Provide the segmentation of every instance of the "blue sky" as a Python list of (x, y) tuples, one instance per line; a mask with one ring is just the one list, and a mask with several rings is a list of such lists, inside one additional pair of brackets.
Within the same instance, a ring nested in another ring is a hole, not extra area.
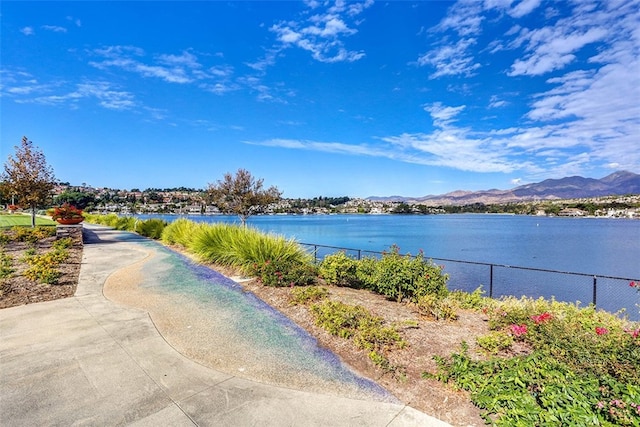
[(640, 172), (640, 1), (540, 0), (406, 1), (325, 2), (312, 0), (247, 2), (91, 1), (53, 2), (3, 1), (1, 7), (1, 156), (4, 162), (24, 134), (43, 150), (58, 180), (111, 188), (188, 187), (203, 188), (242, 167), (283, 191), (283, 197), (425, 195), (460, 190), (507, 189), (522, 184), (574, 175), (601, 178), (617, 170)]

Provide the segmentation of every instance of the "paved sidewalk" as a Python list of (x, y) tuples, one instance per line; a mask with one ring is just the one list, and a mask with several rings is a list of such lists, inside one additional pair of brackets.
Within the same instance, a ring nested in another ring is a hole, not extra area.
[(0, 310), (0, 426), (110, 426), (117, 425), (152, 426), (449, 426), (445, 423), (408, 407), (384, 402), (358, 400), (275, 387), (222, 373), (195, 363), (175, 351), (160, 335), (146, 312), (122, 306), (107, 300), (102, 293), (103, 284), (112, 273), (144, 258), (144, 252), (136, 249), (136, 243), (117, 241), (113, 237), (121, 232), (89, 226), (94, 236), (85, 246), (78, 288), (75, 297)]

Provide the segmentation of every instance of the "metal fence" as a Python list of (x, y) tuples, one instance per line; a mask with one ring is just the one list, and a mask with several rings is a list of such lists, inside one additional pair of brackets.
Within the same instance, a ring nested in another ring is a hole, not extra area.
[[(562, 271), (546, 269), (428, 257), (432, 261), (442, 265), (449, 276), (449, 289), (471, 292), (481, 286), (490, 298), (506, 296), (519, 296), (552, 298), (566, 302), (591, 304), (606, 311), (627, 316), (631, 320), (640, 321), (640, 294), (629, 283), (640, 279)], [(311, 252), (317, 264), (327, 255), (341, 251), (356, 259), (368, 256), (377, 258), (383, 256), (383, 252), (306, 243), (299, 243)]]

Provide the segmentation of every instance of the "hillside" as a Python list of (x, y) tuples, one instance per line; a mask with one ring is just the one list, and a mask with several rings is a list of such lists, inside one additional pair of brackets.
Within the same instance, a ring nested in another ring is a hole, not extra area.
[(553, 200), (598, 197), (613, 195), (640, 194), (640, 175), (625, 171), (618, 171), (600, 179), (586, 178), (578, 176), (567, 177), (560, 179), (548, 179), (541, 182), (519, 186), (509, 190), (503, 190), (493, 189), (473, 192), (459, 190), (441, 195), (430, 195), (422, 197), (403, 197), (399, 196), (383, 197), (370, 197), (369, 200), (384, 201), (400, 201), (412, 204), (422, 204), (430, 206), (449, 205), (464, 205), (477, 203), (490, 204), (499, 204), (513, 202), (523, 202), (537, 200)]

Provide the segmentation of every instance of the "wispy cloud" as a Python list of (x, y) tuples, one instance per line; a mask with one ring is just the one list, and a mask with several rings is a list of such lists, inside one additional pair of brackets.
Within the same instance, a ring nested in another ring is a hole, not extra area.
[(136, 107), (143, 107), (135, 100), (135, 96), (130, 92), (118, 88), (112, 83), (100, 80), (96, 81), (86, 81), (75, 84), (71, 84), (61, 81), (45, 84), (40, 83), (30, 74), (23, 72), (9, 72), (5, 70), (2, 74), (4, 83), (1, 89), (2, 96), (12, 97), (15, 102), (57, 106), (62, 106), (73, 109), (77, 108), (79, 103), (84, 100), (94, 100), (102, 107), (113, 110), (130, 110)]
[(569, 28), (550, 28), (547, 27), (532, 31), (524, 30), (516, 43), (527, 43), (527, 54), (524, 59), (519, 59), (514, 62), (509, 73), (510, 76), (527, 75), (541, 75), (557, 69), (561, 69), (576, 59), (574, 53), (586, 45), (600, 40), (606, 36), (607, 32), (604, 28), (592, 28), (585, 31), (576, 30)]
[(54, 32), (65, 33), (67, 32), (67, 29), (65, 27), (50, 25), (43, 25), (41, 28), (45, 30)]
[(339, 0), (327, 7), (319, 2), (306, 2), (307, 6), (315, 13), (317, 9), (326, 8), (301, 21), (284, 21), (273, 25), (270, 30), (275, 33), (280, 44), (279, 50), (295, 46), (309, 52), (316, 61), (329, 63), (340, 62), (352, 62), (362, 59), (366, 54), (360, 50), (352, 50), (347, 48), (343, 39), (357, 33), (355, 17), (362, 13), (365, 9), (372, 5), (373, 1), (369, 0), (362, 2), (347, 2)]
[[(429, 133), (404, 134), (382, 138), (404, 151), (413, 150), (414, 157), (426, 163), (476, 171), (521, 171), (531, 177), (560, 176), (585, 172), (585, 168), (605, 168), (615, 164), (617, 168), (631, 169), (640, 163), (640, 151), (629, 149), (638, 145), (637, 138), (640, 133), (640, 67), (640, 23), (639, 2), (605, 2), (596, 8), (585, 2), (569, 2), (566, 6), (573, 9), (573, 13), (560, 15), (551, 6), (543, 11), (536, 11), (541, 5), (540, 0), (488, 0), (483, 3), (463, 0), (450, 7), (447, 16), (429, 32), (443, 37), (433, 49), (418, 58), (418, 65), (434, 68), (431, 79), (454, 75), (472, 76), (480, 66), (475, 56), (483, 52), (492, 55), (505, 50), (520, 54), (504, 72), (504, 76), (515, 77), (553, 75), (545, 81), (546, 88), (533, 95), (520, 127), (479, 132), (455, 126), (455, 119), (460, 110), (437, 103), (426, 106), (424, 110), (431, 114), (436, 130)], [(510, 30), (484, 47), (477, 45), (490, 14), (495, 11), (505, 12), (490, 19), (516, 19)], [(518, 19), (534, 12), (545, 14), (548, 24), (539, 28), (528, 28), (526, 22)], [(487, 108), (505, 107), (509, 103), (503, 96), (491, 95)], [(589, 47), (594, 53), (588, 58), (583, 53)]]
[[(584, 172), (586, 167), (616, 165), (621, 168), (629, 168), (640, 161), (640, 154), (630, 150), (640, 133), (640, 106), (633, 107), (631, 99), (619, 119), (620, 126), (610, 126), (609, 117), (604, 117), (596, 122), (596, 111), (593, 117), (557, 124), (478, 131), (456, 125), (459, 115), (465, 110), (465, 106), (447, 106), (440, 103), (425, 105), (424, 109), (431, 117), (435, 129), (430, 132), (407, 133), (374, 138), (378, 143), (347, 144), (340, 142), (326, 142), (278, 138), (250, 143), (265, 146), (318, 151), (345, 155), (383, 157), (403, 162), (451, 168), (463, 171), (486, 173), (508, 173), (519, 172), (526, 175), (527, 179), (572, 175)], [(615, 108), (623, 106), (618, 105), (606, 110), (612, 114)], [(631, 79), (629, 86), (638, 83)]]
[(473, 38), (461, 39), (454, 43), (443, 45), (428, 52), (419, 57), (417, 62), (419, 66), (430, 65), (437, 70), (429, 76), (432, 80), (440, 77), (462, 75), (468, 77), (474, 76), (474, 71), (480, 68), (480, 64), (475, 62), (473, 56), (469, 53), (470, 47), (476, 44), (476, 40)]
[(77, 27), (81, 27), (82, 25), (82, 23), (80, 19), (75, 18), (71, 16), (68, 16), (66, 17), (67, 21), (73, 22)]
[(522, 0), (511, 8), (508, 13), (512, 16), (516, 18), (522, 17), (530, 13), (540, 5), (541, 0)]
[(193, 82), (200, 79), (210, 77), (207, 73), (202, 71), (202, 67), (193, 54), (187, 51), (182, 52), (180, 55), (168, 54), (161, 54), (152, 59), (150, 63), (142, 62), (145, 56), (145, 52), (139, 48), (128, 46), (111, 46), (106, 48), (96, 49), (92, 52), (107, 59), (96, 61), (91, 61), (89, 64), (99, 69), (119, 68), (129, 72), (137, 73), (143, 77), (157, 78), (170, 83), (184, 84)]
[(36, 34), (33, 28), (33, 27), (28, 26), (20, 29), (20, 32), (25, 35), (28, 36)]

